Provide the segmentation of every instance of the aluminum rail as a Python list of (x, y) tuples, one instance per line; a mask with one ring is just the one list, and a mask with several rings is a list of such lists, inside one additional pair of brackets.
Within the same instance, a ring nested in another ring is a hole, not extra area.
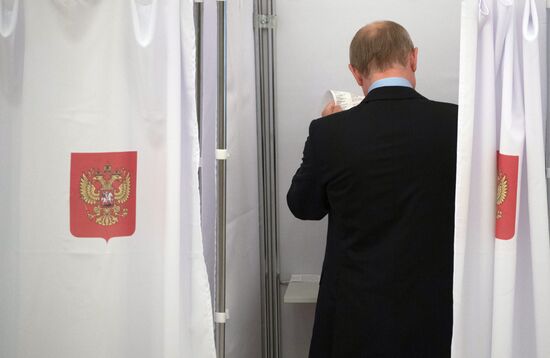
[(280, 323), (280, 305), (278, 224), (276, 156), (276, 128), (275, 123), (276, 115), (275, 69), (274, 62), (275, 48), (274, 44), (275, 38), (274, 30), (275, 26), (274, 0), (254, 0), (254, 7), (256, 79), (257, 86), (256, 90), (257, 108), (259, 188), (260, 236), (261, 303), (262, 313), (262, 340), (263, 358), (281, 358)]
[(225, 358), (225, 339), (226, 303), (226, 195), (227, 173), (227, 64), (226, 20), (227, 18), (226, 11), (226, 3), (222, 0), (217, 0), (217, 41), (218, 45), (217, 78), (217, 144), (216, 157), (217, 167), (216, 176), (217, 180), (216, 185), (217, 213), (216, 234), (217, 250), (216, 291), (215, 334), (217, 358)]

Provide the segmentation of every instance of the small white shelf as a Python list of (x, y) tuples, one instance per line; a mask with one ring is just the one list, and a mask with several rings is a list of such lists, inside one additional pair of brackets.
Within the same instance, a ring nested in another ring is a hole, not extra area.
[(285, 293), (284, 298), (284, 303), (316, 303), (318, 295), (319, 287), (320, 275), (298, 274), (292, 274), (290, 281)]

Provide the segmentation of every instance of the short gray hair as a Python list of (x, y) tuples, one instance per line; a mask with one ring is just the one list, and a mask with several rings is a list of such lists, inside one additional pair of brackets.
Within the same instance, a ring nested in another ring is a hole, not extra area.
[(413, 42), (405, 28), (397, 23), (390, 21), (379, 21), (367, 25), (361, 28), (355, 35), (350, 46), (350, 64), (367, 77), (373, 71), (383, 71), (398, 64), (405, 66), (408, 61), (408, 57), (410, 53), (414, 48)]

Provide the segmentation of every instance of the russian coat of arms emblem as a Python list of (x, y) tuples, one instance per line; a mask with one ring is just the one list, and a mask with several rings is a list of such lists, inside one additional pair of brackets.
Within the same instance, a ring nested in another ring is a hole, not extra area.
[(118, 152), (116, 153), (73, 153), (71, 159), (71, 233), (77, 237), (100, 237), (106, 240), (118, 236), (131, 236), (135, 230), (136, 176), (137, 152)]
[(129, 210), (123, 207), (130, 197), (131, 189), (131, 176), (126, 169), (122, 168), (113, 170), (110, 164), (105, 164), (103, 171), (92, 169), (82, 174), (80, 181), (80, 196), (83, 202), (93, 207), (92, 211), (87, 213), (88, 218), (98, 224), (104, 226), (110, 226), (118, 223), (120, 218), (127, 216)]
[(518, 181), (519, 156), (514, 156), (497, 153), (497, 167), (498, 172), (496, 180), (496, 215), (495, 238), (503, 240), (510, 240), (515, 236), (516, 228)]

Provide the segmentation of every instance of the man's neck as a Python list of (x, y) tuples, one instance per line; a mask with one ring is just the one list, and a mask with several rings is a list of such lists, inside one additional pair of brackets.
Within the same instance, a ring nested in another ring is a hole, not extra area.
[(403, 78), (410, 82), (414, 89), (416, 84), (415, 76), (413, 72), (405, 69), (397, 68), (392, 68), (385, 71), (381, 72), (372, 73), (369, 77), (364, 80), (362, 88), (365, 95), (367, 95), (368, 91), (372, 84), (379, 80), (386, 78), (398, 77)]

